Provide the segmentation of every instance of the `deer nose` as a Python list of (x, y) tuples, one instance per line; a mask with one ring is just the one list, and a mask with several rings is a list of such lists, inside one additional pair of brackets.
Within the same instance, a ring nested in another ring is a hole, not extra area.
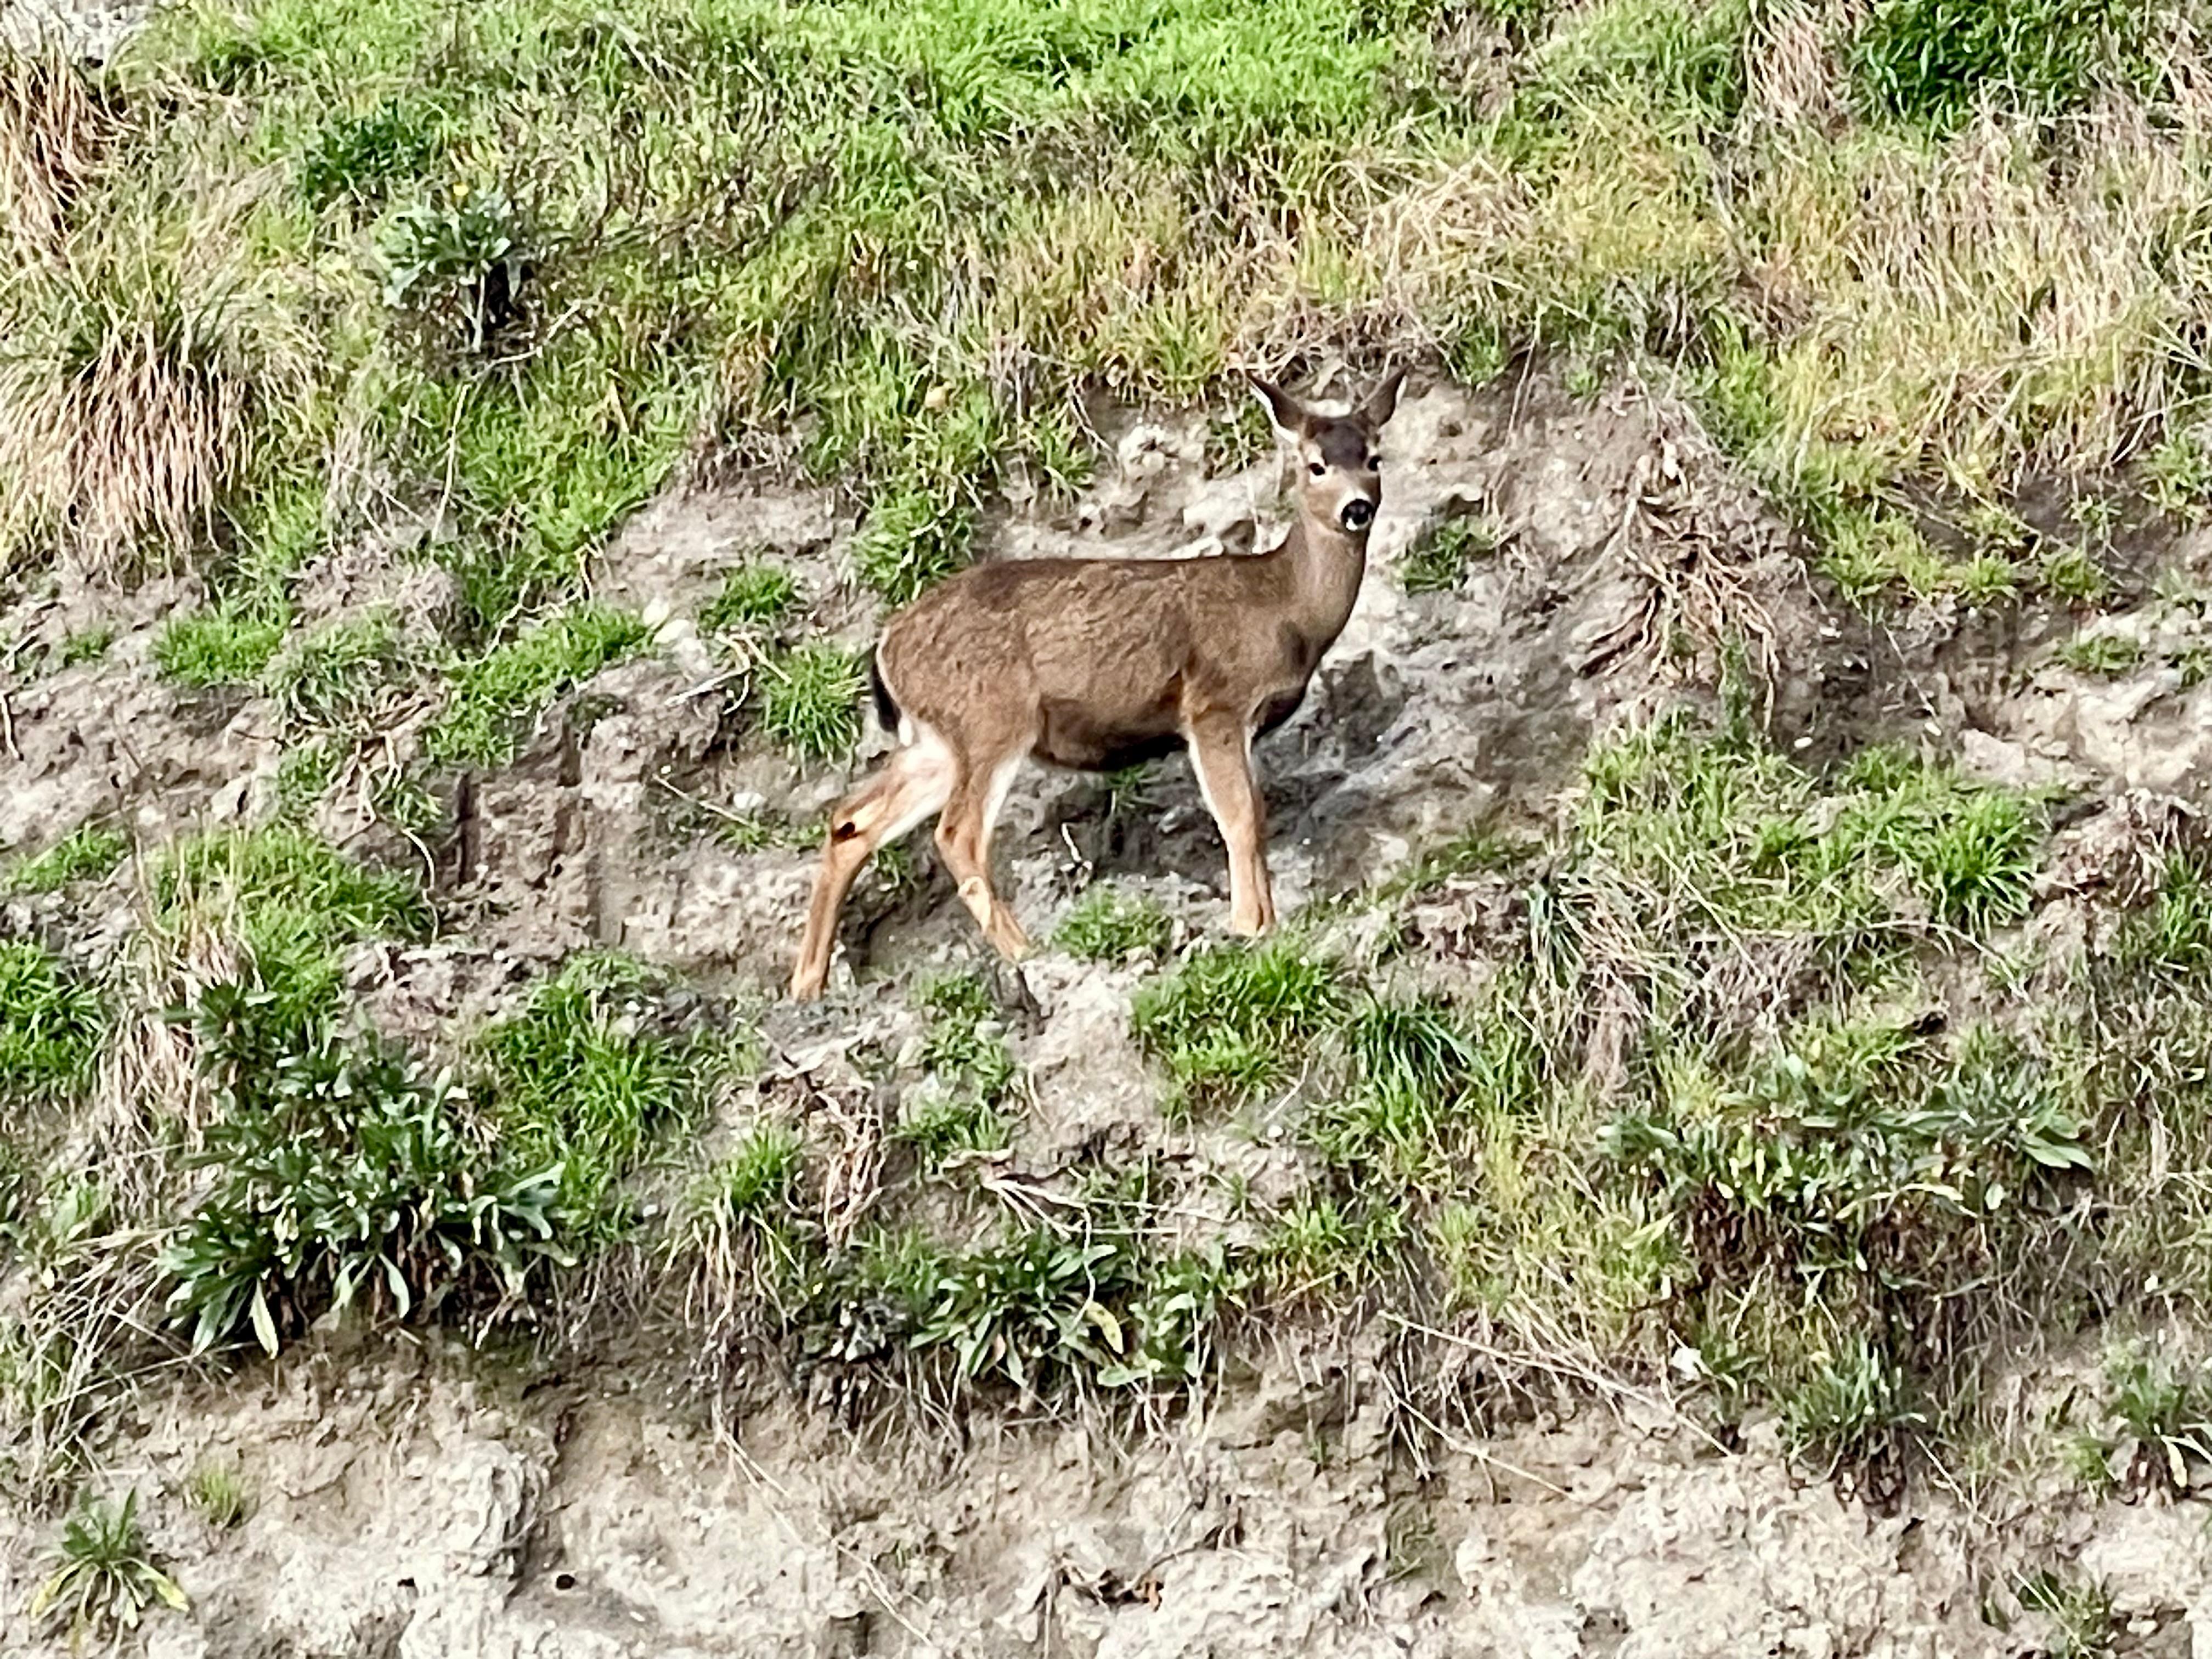
[(1356, 532), (1367, 528), (1374, 520), (1376, 510), (1374, 504), (1362, 498), (1354, 498), (1346, 502), (1340, 511), (1340, 520), (1346, 530)]

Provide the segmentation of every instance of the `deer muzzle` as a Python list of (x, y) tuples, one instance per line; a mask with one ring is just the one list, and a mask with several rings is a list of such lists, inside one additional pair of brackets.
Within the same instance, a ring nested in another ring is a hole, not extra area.
[(1365, 530), (1371, 525), (1376, 514), (1376, 504), (1363, 498), (1355, 497), (1344, 503), (1340, 513), (1340, 521), (1346, 531), (1356, 532)]

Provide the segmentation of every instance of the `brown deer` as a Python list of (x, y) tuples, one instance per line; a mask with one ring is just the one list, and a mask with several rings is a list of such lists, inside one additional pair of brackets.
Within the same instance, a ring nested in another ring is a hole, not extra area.
[(995, 821), (1024, 759), (1093, 773), (1114, 770), (1188, 747), (1201, 793), (1228, 848), (1232, 932), (1261, 933), (1275, 918), (1264, 850), (1264, 808), (1250, 769), (1253, 738), (1288, 720), (1356, 604), (1381, 493), (1376, 438), (1396, 409), (1402, 369), (1344, 416), (1321, 414), (1256, 376), (1248, 376), (1298, 468), (1297, 517), (1283, 544), (1266, 555), (1152, 560), (1046, 558), (979, 564), (943, 581), (887, 624), (872, 663), (877, 712), (900, 744), (881, 771), (835, 809), (790, 988), (794, 1000), (818, 996), (827, 979), (839, 911), (857, 875), (875, 850), (937, 813), (936, 847), (988, 940), (1010, 960), (1028, 949), (1023, 929), (992, 887), (988, 850)]

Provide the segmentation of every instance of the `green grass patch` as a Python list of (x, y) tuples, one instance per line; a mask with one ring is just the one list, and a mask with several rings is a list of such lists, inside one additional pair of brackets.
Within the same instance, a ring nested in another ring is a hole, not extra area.
[(1132, 895), (1105, 884), (1091, 888), (1069, 911), (1054, 934), (1056, 942), (1071, 954), (1089, 961), (1121, 963), (1139, 956), (1163, 957), (1173, 936), (1171, 921), (1158, 904), (1142, 896)]
[(129, 839), (120, 830), (106, 825), (86, 823), (40, 854), (20, 862), (8, 878), (7, 889), (11, 892), (30, 894), (53, 892), (80, 881), (100, 878), (116, 868), (130, 851)]
[(67, 1099), (81, 1091), (89, 1081), (106, 1023), (105, 1011), (97, 989), (67, 973), (52, 955), (33, 942), (16, 940), (0, 942), (0, 1097), (16, 1106)]
[(834, 759), (849, 751), (860, 737), (860, 701), (863, 687), (862, 659), (847, 648), (823, 641), (797, 646), (763, 665), (759, 718), (763, 730), (793, 758), (805, 764)]
[(494, 766), (509, 760), (526, 726), (560, 693), (623, 657), (644, 641), (647, 631), (636, 617), (587, 603), (570, 608), (526, 629), (517, 638), (465, 665), (453, 680), (446, 706), (424, 736), (424, 754), (435, 763)]
[(1495, 526), (1485, 518), (1460, 515), (1445, 520), (1425, 533), (1405, 555), (1399, 569), (1401, 581), (1408, 593), (1455, 591), (1474, 563), (1494, 554), (1499, 543)]
[(2129, 673), (2142, 664), (2145, 653), (2140, 641), (2124, 635), (2100, 634), (2080, 636), (2066, 642), (2057, 652), (2058, 659), (2067, 667), (2080, 674), (2113, 678)]
[(220, 608), (173, 617), (163, 627), (154, 644), (154, 660), (162, 676), (184, 685), (199, 689), (258, 684), (285, 634), (283, 622), (249, 612)]
[(1850, 64), (1854, 86), (1869, 107), (1945, 131), (1962, 124), (1984, 98), (1999, 109), (2048, 116), (2085, 109), (2104, 89), (2154, 97), (2164, 78), (2153, 48), (2153, 14), (2134, 0), (1881, 0), (1850, 46)]
[(1133, 1028), (1141, 1048), (1163, 1062), (1175, 1087), (1170, 1108), (1182, 1110), (1245, 1103), (1282, 1084), (1347, 1012), (1347, 997), (1335, 964), (1306, 955), (1291, 941), (1279, 939), (1261, 945), (1223, 945), (1206, 949), (1140, 989), (1133, 1006)]
[(699, 626), (706, 632), (724, 632), (750, 629), (771, 629), (787, 621), (799, 604), (797, 580), (787, 568), (760, 560), (751, 560), (726, 574), (716, 595), (700, 613)]
[(625, 1229), (632, 1218), (619, 1189), (661, 1132), (680, 1121), (696, 1096), (707, 1053), (695, 1040), (653, 1030), (659, 986), (643, 967), (619, 956), (592, 954), (574, 957), (534, 994), (522, 1011), (489, 1029), (481, 1042), (504, 1143), (521, 1163), (531, 1167), (558, 1165), (562, 1200), (585, 1226), (609, 1237)]
[(278, 997), (297, 1025), (303, 1027), (327, 1017), (341, 992), (343, 950), (356, 942), (375, 938), (420, 939), (429, 930), (430, 912), (413, 874), (378, 870), (353, 862), (305, 829), (279, 821), (252, 830), (216, 832), (176, 844), (158, 863), (154, 881), (157, 926), (176, 933), (210, 928), (244, 946), (259, 986)]

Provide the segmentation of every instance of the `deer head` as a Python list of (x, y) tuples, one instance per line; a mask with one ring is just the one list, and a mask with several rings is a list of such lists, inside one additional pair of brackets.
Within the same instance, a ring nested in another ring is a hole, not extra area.
[(1365, 399), (1344, 416), (1322, 415), (1255, 374), (1246, 375), (1267, 412), (1281, 444), (1297, 465), (1298, 504), (1304, 517), (1354, 537), (1364, 537), (1371, 526), (1381, 501), (1380, 459), (1376, 453), (1378, 435), (1395, 411), (1404, 375), (1402, 368), (1393, 373)]

